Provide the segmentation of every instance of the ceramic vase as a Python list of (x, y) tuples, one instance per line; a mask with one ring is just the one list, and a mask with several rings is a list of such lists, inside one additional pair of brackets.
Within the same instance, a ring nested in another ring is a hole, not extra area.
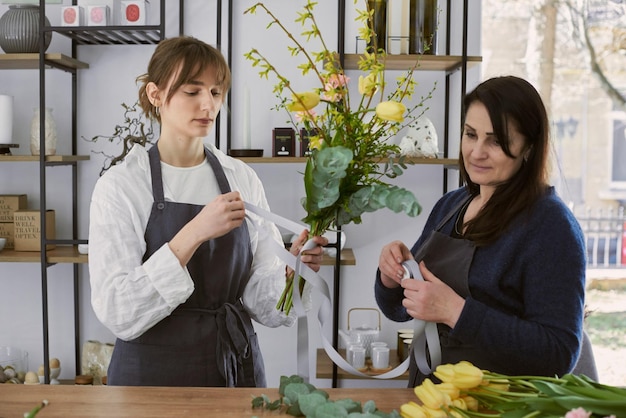
[[(52, 115), (52, 108), (45, 107), (45, 155), (56, 155), (57, 135), (56, 123)], [(31, 124), (31, 128), (30, 147), (32, 155), (40, 155), (40, 113), (39, 108), (34, 108), (34, 112)]]
[(7, 95), (0, 95), (0, 144), (12, 144), (13, 109), (13, 96)]
[[(9, 10), (0, 17), (0, 48), (7, 53), (35, 53), (39, 52), (39, 6), (31, 4), (18, 4), (9, 6)], [(51, 41), (52, 32), (45, 32), (44, 51), (47, 49)], [(46, 26), (50, 26), (49, 20), (45, 18)]]

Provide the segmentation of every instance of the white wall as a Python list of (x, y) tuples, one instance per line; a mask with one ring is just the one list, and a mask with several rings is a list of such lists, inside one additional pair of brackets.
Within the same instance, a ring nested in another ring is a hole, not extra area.
[[(341, 269), (340, 328), (345, 329), (348, 309), (354, 307), (376, 307), (373, 295), (373, 280), (380, 248), (389, 241), (399, 239), (411, 245), (420, 233), (430, 209), (443, 190), (441, 166), (411, 166), (405, 175), (393, 182), (414, 191), (423, 207), (423, 213), (414, 219), (385, 210), (363, 216), (363, 224), (346, 226), (347, 244), (355, 253), (358, 265)], [(273, 81), (262, 80), (242, 54), (254, 46), (262, 51), (294, 82), (301, 77), (283, 45), (286, 38), (275, 31), (265, 31), (267, 20), (260, 12), (257, 16), (243, 15), (243, 10), (253, 4), (253, 0), (238, 0), (234, 2), (233, 89), (233, 149), (240, 146), (243, 93), (245, 85), (251, 92), (252, 148), (264, 148), (266, 157), (271, 155), (271, 132), (273, 127), (285, 125), (286, 115), (268, 109), (277, 102), (272, 92)], [(136, 96), (135, 78), (144, 72), (154, 46), (78, 46), (78, 58), (90, 64), (90, 69), (78, 71), (78, 136), (89, 138), (98, 134), (109, 134), (122, 117), (121, 103), (134, 103)], [(35, 370), (43, 362), (40, 266), (36, 264), (4, 263), (0, 265), (0, 345), (18, 346), (30, 353), (30, 370)], [(62, 361), (61, 379), (71, 379), (74, 375), (74, 340), (72, 298), (72, 265), (56, 265), (48, 269), (50, 329), (50, 354)], [(304, 193), (300, 174), (303, 164), (254, 164), (254, 168), (263, 180), (270, 204), (276, 213), (294, 220), (300, 220), (304, 215), (299, 202)], [(14, 135), (21, 148), (14, 153), (29, 154), (29, 133), (32, 110), (38, 103), (37, 71), (0, 71), (0, 93), (15, 95)], [(277, 386), (280, 376), (296, 373), (295, 344), (296, 328), (269, 329), (257, 326), (265, 358), (269, 386)], [(102, 140), (96, 144), (79, 139), (79, 154), (91, 154), (91, 160), (79, 164), (79, 236), (87, 238), (90, 194), (103, 162), (103, 156), (92, 153), (114, 149), (114, 145)], [(70, 153), (70, 76), (57, 70), (50, 70), (46, 72), (48, 106), (53, 107), (59, 133), (58, 153)], [(56, 210), (58, 238), (68, 238), (71, 228), (69, 183), (71, 179), (69, 167), (47, 168), (48, 207)], [(30, 208), (39, 209), (38, 173), (36, 164), (4, 163), (0, 170), (0, 194), (27, 193)], [(201, 0), (187, 0), (185, 4), (186, 33), (214, 43), (215, 4)], [(87, 265), (81, 266), (80, 297), (81, 339), (113, 342), (113, 337), (96, 319), (91, 309)], [(418, 93), (426, 93), (436, 80), (438, 88), (427, 113), (439, 132), (443, 132), (444, 74), (435, 72), (419, 72)], [(322, 32), (331, 46), (336, 45), (336, 2), (320, 2), (317, 7)], [(472, 0), (470, 10), (470, 55), (480, 55), (480, 0)], [(268, 3), (297, 34), (300, 29), (293, 23), (296, 7), (293, 0), (273, 0)], [(178, 9), (173, 2), (167, 1), (167, 36), (178, 35)], [(393, 347), (395, 343), (395, 330), (407, 326), (383, 320), (381, 337)], [(350, 380), (343, 386), (405, 386), (404, 382)], [(70, 53), (68, 40), (56, 33), (48, 52)], [(312, 320), (309, 325), (312, 355), (320, 344), (318, 327)], [(48, 5), (46, 13), (53, 25), (59, 24), (60, 6)], [(353, 52), (355, 32), (348, 21), (349, 31), (346, 35), (346, 52)], [(468, 89), (476, 84), (479, 76), (477, 69), (469, 71)], [(460, 97), (460, 78), (458, 72), (452, 79), (452, 90)], [(153, 0), (150, 24), (158, 20), (158, 5)], [(453, 21), (453, 38), (460, 39), (460, 20)], [(333, 269), (325, 266), (321, 272), (332, 285)], [(311, 379), (319, 387), (330, 386), (330, 380)], [(457, 102), (451, 114), (454, 122), (460, 118)], [(460, 54), (459, 41), (454, 41), (452, 54)], [(453, 173), (450, 187), (454, 187), (458, 177)], [(4, 13), (8, 6), (0, 5), (0, 13)], [(330, 339), (330, 327), (324, 330)], [(308, 88), (303, 81), (299, 89)], [(310, 373), (314, 376), (314, 362)]]

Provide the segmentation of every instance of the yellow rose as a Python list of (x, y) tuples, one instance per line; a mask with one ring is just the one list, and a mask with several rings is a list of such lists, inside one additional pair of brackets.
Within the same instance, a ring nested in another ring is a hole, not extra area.
[(316, 106), (320, 101), (320, 97), (316, 93), (312, 92), (304, 92), (302, 93), (297, 93), (293, 95), (293, 98), (291, 103), (287, 105), (287, 109), (292, 112), (299, 112), (308, 111)]
[(376, 107), (376, 114), (378, 118), (385, 120), (396, 122), (402, 122), (404, 113), (406, 112), (406, 108), (404, 104), (398, 102), (392, 101), (386, 101), (379, 103)]
[(377, 76), (373, 73), (368, 74), (370, 75), (364, 76), (359, 76), (358, 85), (358, 90), (361, 95), (369, 97), (376, 93), (377, 89)]

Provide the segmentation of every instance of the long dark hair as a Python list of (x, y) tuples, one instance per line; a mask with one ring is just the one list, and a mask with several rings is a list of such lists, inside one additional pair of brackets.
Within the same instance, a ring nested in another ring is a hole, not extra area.
[(147, 117), (160, 121), (160, 116), (155, 106), (151, 104), (146, 91), (146, 86), (149, 82), (153, 82), (160, 88), (164, 88), (172, 76), (176, 73), (176, 78), (173, 82), (165, 100), (166, 104), (179, 87), (197, 77), (208, 68), (215, 68), (217, 81), (224, 89), (224, 94), (229, 90), (231, 81), (231, 72), (225, 59), (219, 50), (196, 38), (188, 36), (179, 36), (161, 41), (157, 46), (149, 62), (147, 72), (137, 78), (137, 82), (141, 83), (139, 91), (139, 104)]
[[(489, 114), (495, 135), (498, 139), (505, 155), (511, 158), (519, 157), (512, 154), (509, 147), (509, 134), (508, 129), (511, 124), (525, 138), (524, 161), (519, 171), (507, 182), (497, 186), (493, 195), (475, 217), (467, 223), (465, 237), (472, 240), (479, 246), (491, 243), (500, 237), (515, 217), (526, 211), (545, 193), (548, 182), (548, 164), (550, 129), (546, 108), (538, 92), (529, 82), (515, 76), (504, 76), (490, 79), (480, 84), (471, 92), (465, 96), (464, 103), (465, 113), (472, 103), (479, 102), (485, 106)], [(459, 154), (461, 178), (471, 194), (479, 194), (479, 185), (472, 182), (465, 168), (462, 152)]]

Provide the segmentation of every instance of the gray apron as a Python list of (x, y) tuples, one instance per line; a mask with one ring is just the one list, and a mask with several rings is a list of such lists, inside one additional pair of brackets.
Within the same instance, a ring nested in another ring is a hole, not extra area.
[[(474, 242), (460, 238), (454, 238), (439, 231), (450, 221), (456, 222), (466, 204), (471, 200), (473, 196), (469, 196), (448, 213), (419, 248), (412, 250), (415, 259), (418, 263), (423, 260), (426, 266), (432, 273), (449, 286), (458, 294), (464, 298), (470, 296), (470, 291), (468, 281), (469, 272), (475, 250)], [(441, 347), (442, 364), (456, 363), (462, 360), (470, 361), (475, 364), (480, 364), (484, 363), (482, 351), (462, 343), (450, 335), (451, 328), (444, 324), (437, 324), (438, 328)], [(409, 371), (409, 387), (414, 387), (420, 384), (427, 377), (438, 381), (434, 376), (421, 374), (412, 354)]]
[[(187, 265), (195, 287), (193, 292), (187, 301), (176, 308), (173, 312), (139, 337), (128, 342), (117, 339), (108, 372), (108, 385), (145, 386), (201, 386), (228, 387), (239, 386), (262, 387), (266, 386), (263, 362), (256, 335), (249, 316), (241, 302), (243, 291), (249, 279), (252, 256), (247, 225), (246, 223), (223, 236), (203, 243), (196, 251)], [(152, 209), (145, 233), (147, 248), (143, 260), (147, 259), (202, 210), (203, 206), (165, 201), (159, 152), (156, 144), (149, 151), (154, 200)], [(214, 172), (222, 193), (230, 192), (230, 188), (224, 172), (216, 157), (205, 148), (205, 154)]]

